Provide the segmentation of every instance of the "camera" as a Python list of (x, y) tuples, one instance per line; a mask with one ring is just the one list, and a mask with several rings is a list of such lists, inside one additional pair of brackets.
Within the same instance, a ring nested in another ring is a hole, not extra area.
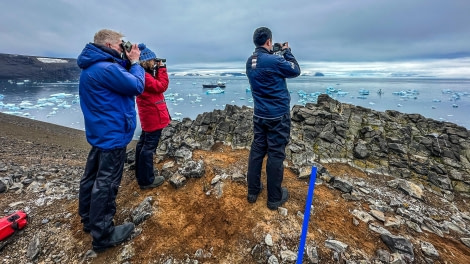
[(125, 51), (130, 52), (132, 48), (132, 43), (128, 41), (126, 42), (122, 41), (121, 46)]
[(280, 44), (282, 43), (274, 43), (273, 46), (273, 52), (276, 53), (281, 51), (283, 46), (285, 46), (287, 42), (283, 42), (285, 43)]

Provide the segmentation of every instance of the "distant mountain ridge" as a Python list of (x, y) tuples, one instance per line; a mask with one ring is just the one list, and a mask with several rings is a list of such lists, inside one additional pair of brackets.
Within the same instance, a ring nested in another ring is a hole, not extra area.
[[(4, 80), (21, 81), (25, 80), (38, 81), (78, 81), (81, 70), (77, 64), (77, 59), (73, 58), (58, 58), (38, 56), (32, 56), (0, 53), (0, 80)], [(206, 71), (198, 72), (182, 72), (177, 69), (173, 69), (169, 76), (202, 76), (237, 77), (245, 77), (246, 75), (243, 71), (239, 72), (229, 70), (225, 71), (221, 71), (218, 69), (208, 73)], [(307, 72), (302, 74), (302, 76), (311, 76), (320, 77), (325, 75), (320, 72), (311, 73)]]
[(39, 56), (32, 56), (9, 54), (0, 53), (0, 80), (22, 80), (45, 81), (62, 81), (67, 80), (74, 81), (79, 79), (80, 71), (81, 71), (77, 64), (77, 60), (72, 58), (55, 58)]

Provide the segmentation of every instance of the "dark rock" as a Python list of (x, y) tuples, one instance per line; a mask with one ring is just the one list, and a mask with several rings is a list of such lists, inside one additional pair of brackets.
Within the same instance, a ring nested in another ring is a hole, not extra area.
[(187, 178), (182, 175), (178, 173), (175, 173), (169, 180), (170, 183), (173, 187), (177, 189), (185, 185)]
[(188, 178), (200, 178), (204, 175), (205, 171), (204, 164), (203, 160), (199, 160), (198, 162), (194, 161), (191, 160), (184, 164), (178, 171), (180, 174)]
[(0, 181), (0, 193), (2, 193), (6, 191), (7, 189), (7, 187), (3, 181)]
[(151, 203), (152, 199), (152, 197), (146, 197), (137, 207), (137, 208), (133, 210), (132, 215), (132, 221), (136, 226), (143, 222), (144, 221), (149, 217), (151, 216), (153, 211)]
[(413, 245), (410, 240), (400, 236), (397, 236), (385, 233), (382, 233), (380, 236), (382, 240), (389, 248), (392, 252), (396, 252), (401, 254), (405, 256), (409, 261), (413, 262), (414, 258)]
[(29, 245), (27, 251), (26, 255), (28, 259), (32, 261), (32, 260), (36, 259), (40, 252), (40, 243), (39, 236), (37, 235), (35, 235)]
[(345, 193), (351, 193), (351, 192), (353, 188), (352, 184), (347, 181), (337, 177), (334, 178), (333, 187), (337, 189)]
[(366, 144), (363, 144), (366, 142), (360, 141), (355, 146), (353, 152), (354, 157), (358, 158), (359, 159), (364, 159), (368, 157), (369, 157), (369, 151), (367, 148)]

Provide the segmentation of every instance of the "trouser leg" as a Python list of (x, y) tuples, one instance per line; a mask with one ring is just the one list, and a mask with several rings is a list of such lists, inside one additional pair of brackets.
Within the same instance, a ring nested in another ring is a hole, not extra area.
[(107, 151), (100, 151), (99, 164), (99, 168), (96, 177), (91, 196), (90, 217), (90, 221), (91, 233), (93, 237), (93, 243), (96, 244), (105, 241), (109, 235), (114, 229), (113, 218), (116, 212), (116, 198), (121, 180), (126, 156), (126, 149), (124, 148)]
[(153, 132), (146, 132), (142, 131), (141, 140), (143, 142), (139, 152), (135, 154), (139, 156), (136, 165), (136, 177), (139, 185), (144, 186), (152, 184), (155, 178), (154, 171), (154, 163), (153, 165), (155, 151), (158, 145), (162, 130), (158, 130)]
[(254, 136), (250, 152), (248, 164), (247, 180), (248, 186), (248, 194), (257, 194), (260, 192), (261, 184), (260, 180), (261, 178), (261, 172), (263, 160), (266, 154), (267, 145), (266, 144), (266, 136), (261, 119), (257, 117), (253, 117), (253, 128)]
[(144, 144), (145, 138), (145, 133), (143, 130), (136, 145), (135, 158), (135, 174), (137, 178), (138, 172), (138, 168), (137, 164), (139, 164), (140, 153)]
[(81, 218), (81, 222), (83, 223), (84, 227), (89, 228), (90, 218), (89, 220), (91, 198), (92, 190), (96, 177), (98, 169), (99, 163), (99, 148), (92, 147), (89, 153), (86, 164), (84, 173), (81, 178), (80, 182), (79, 193), (79, 214)]
[(266, 169), (267, 179), (268, 201), (271, 202), (276, 202), (282, 200), (282, 190), (281, 186), (283, 179), (283, 172), (284, 168), (283, 163), (285, 159), (285, 149), (290, 137), (290, 114), (287, 114), (278, 120), (274, 120), (267, 122), (268, 124), (267, 142), (268, 148), (267, 152), (268, 154)]

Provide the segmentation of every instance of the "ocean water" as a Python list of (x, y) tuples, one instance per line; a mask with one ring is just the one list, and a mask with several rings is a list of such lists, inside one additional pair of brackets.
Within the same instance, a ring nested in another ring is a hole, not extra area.
[[(301, 76), (297, 78), (287, 80), (288, 86), (291, 93), (291, 106), (298, 104), (303, 105), (309, 102), (316, 102), (316, 97), (321, 93), (328, 93), (332, 97), (342, 102), (373, 109), (378, 111), (395, 110), (405, 113), (417, 113), (436, 120), (452, 122), (470, 129), (470, 79), (402, 78), (353, 78)], [(79, 102), (77, 82), (69, 82), (41, 83), (27, 80), (19, 83), (4, 81), (0, 81), (0, 112), (38, 120), (78, 129), (84, 130), (84, 124)], [(165, 94), (168, 107), (173, 120), (179, 120), (186, 117), (193, 119), (199, 114), (217, 109), (224, 109), (226, 104), (254, 106), (247, 78), (242, 76), (177, 76), (171, 75), (169, 88)], [(226, 87), (223, 93), (206, 93), (212, 89), (203, 88), (201, 84), (219, 81), (226, 82)], [(136, 129), (136, 134), (140, 134), (140, 130)]]

